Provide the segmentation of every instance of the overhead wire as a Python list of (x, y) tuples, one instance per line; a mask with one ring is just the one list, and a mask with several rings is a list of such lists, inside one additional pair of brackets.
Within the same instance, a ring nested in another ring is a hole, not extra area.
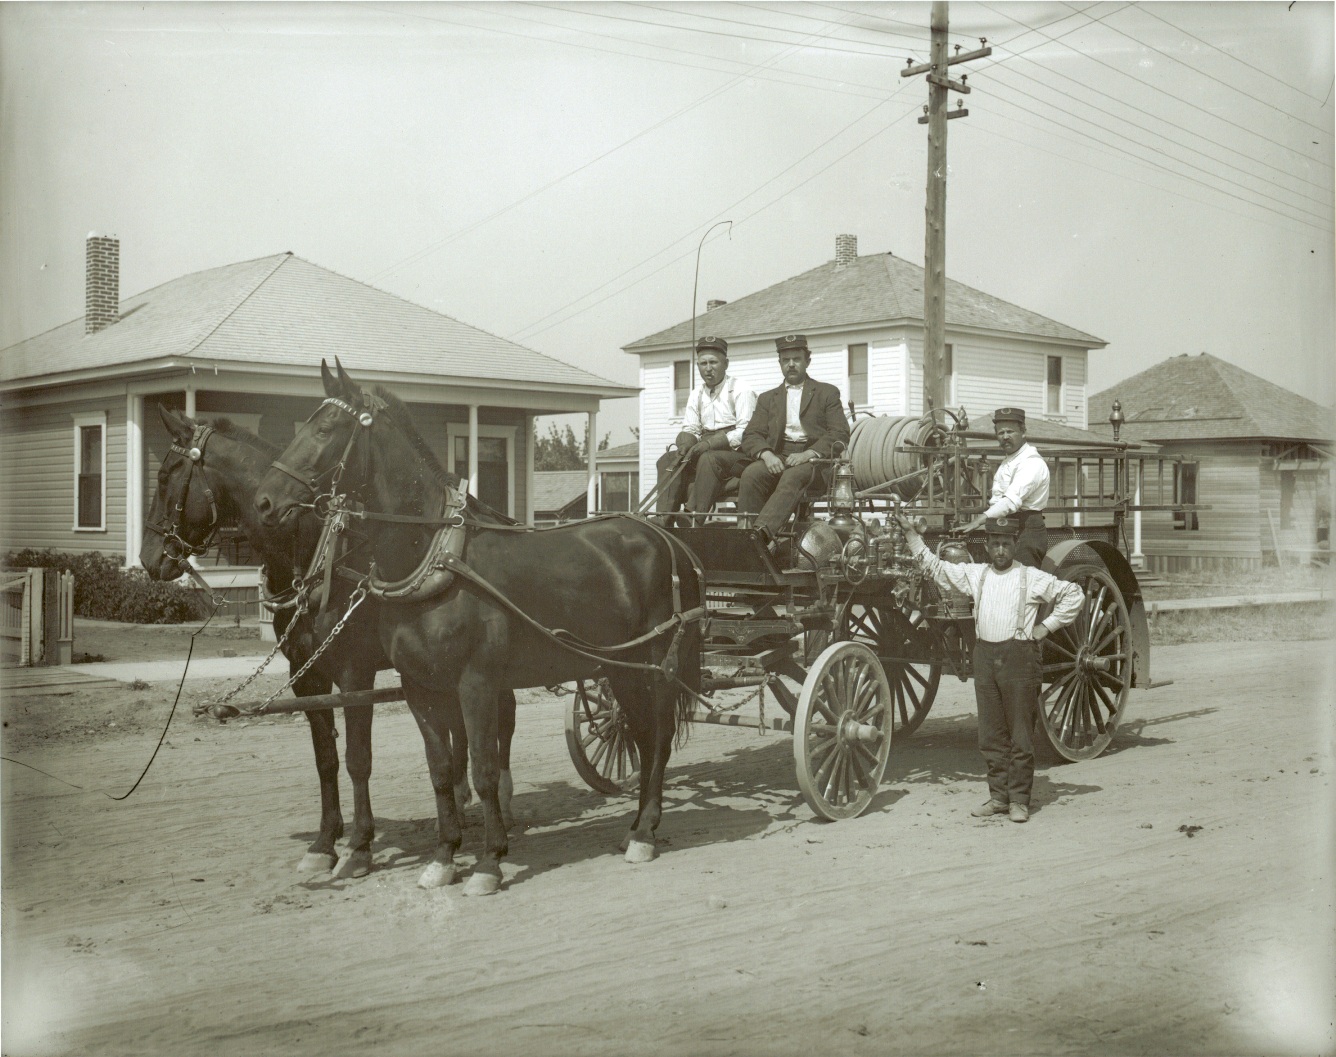
[[(1272, 102), (1195, 66), (1176, 56), (1144, 41), (1106, 20), (1102, 25), (1113, 32), (1118, 34), (1220, 85), (1257, 102), (1282, 115), (1327, 135), (1333, 135), (1331, 128), (1317, 125), (1276, 105)], [(1071, 7), (1064, 0), (1060, 0), (1064, 6)]]

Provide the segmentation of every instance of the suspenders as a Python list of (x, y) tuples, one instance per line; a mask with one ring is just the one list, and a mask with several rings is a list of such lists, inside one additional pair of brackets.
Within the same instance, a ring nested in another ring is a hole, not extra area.
[[(1017, 564), (1020, 570), (1020, 589), (1017, 608), (1016, 626), (1014, 638), (1023, 641), (1030, 641), (1026, 634), (1025, 613), (1028, 595), (1028, 571), (1026, 566)], [(978, 598), (975, 600), (976, 610), (981, 603), (984, 584), (994, 570), (991, 564), (986, 567), (980, 582)]]

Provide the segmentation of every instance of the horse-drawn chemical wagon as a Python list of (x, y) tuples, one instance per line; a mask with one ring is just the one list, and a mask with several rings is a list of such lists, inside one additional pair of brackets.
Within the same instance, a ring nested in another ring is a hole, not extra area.
[[(664, 772), (675, 736), (689, 720), (743, 725), (742, 713), (718, 695), (739, 690), (760, 700), (754, 724), (792, 731), (798, 783), (814, 813), (829, 820), (857, 816), (873, 801), (896, 733), (906, 735), (924, 721), (944, 672), (968, 680), (974, 627), (968, 599), (938, 591), (911, 556), (898, 516), (921, 518), (924, 538), (944, 557), (964, 561), (981, 543), (953, 532), (984, 508), (998, 452), (956, 414), (858, 421), (848, 449), (832, 459), (829, 490), (802, 507), (777, 556), (752, 529), (725, 514), (673, 529), (634, 515), (601, 516), (539, 532), (519, 526), (479, 505), (435, 462), (402, 402), (383, 389), (364, 391), (341, 370), (322, 369), (327, 397), (281, 455), (236, 428), (219, 432), (164, 414), (178, 441), (164, 462), (143, 553), (151, 573), (174, 578), (205, 544), (218, 520), (218, 504), (230, 504), (265, 548), (270, 595), (299, 633), (284, 646), (302, 704), (231, 706), (252, 711), (308, 711), (322, 792), (321, 828), (302, 867), (328, 868), (342, 829), (330, 708), (346, 708), (356, 816), (348, 852), (335, 869), (354, 876), (369, 870), (373, 817), (369, 802), (371, 683), (376, 668), (394, 666), (424, 741), (437, 807), (438, 847), (418, 882), (431, 888), (453, 880), (467, 765), (483, 807), (485, 840), (466, 892), (496, 892), (507, 847), (510, 737), (514, 722), (513, 688), (573, 684), (567, 739), (578, 771), (592, 787), (610, 792), (638, 785), (639, 805), (624, 846), (629, 862), (654, 858)], [(1106, 748), (1122, 717), (1130, 687), (1148, 685), (1148, 635), (1136, 577), (1117, 546), (1128, 512), (1180, 508), (1163, 489), (1165, 460), (1114, 444), (1048, 452), (1054, 502), (1046, 567), (1081, 584), (1086, 600), (1077, 622), (1044, 641), (1042, 723), (1051, 743), (1067, 759), (1093, 758)], [(1139, 502), (1149, 461), (1161, 486), (1154, 505)], [(767, 694), (781, 707), (766, 718)]]
[[(921, 418), (865, 417), (856, 422), (849, 448), (834, 460), (827, 496), (800, 508), (791, 534), (773, 556), (758, 534), (722, 513), (707, 523), (672, 529), (702, 560), (707, 582), (701, 702), (691, 717), (700, 722), (768, 727), (791, 732), (798, 784), (812, 811), (827, 820), (854, 817), (869, 807), (885, 768), (893, 738), (910, 734), (925, 720), (944, 674), (970, 679), (974, 635), (972, 601), (960, 593), (940, 590), (918, 565), (893, 514), (907, 513), (918, 519), (926, 542), (946, 561), (985, 560), (982, 540), (952, 533), (987, 507), (992, 474), (1001, 457), (990, 435), (970, 431), (963, 414), (941, 412)], [(1068, 761), (1094, 758), (1107, 748), (1125, 712), (1129, 689), (1150, 685), (1148, 628), (1136, 575), (1120, 549), (1126, 516), (1134, 511), (1179, 509), (1170, 458), (1141, 454), (1117, 443), (1044, 450), (1051, 481), (1046, 569), (1081, 585), (1086, 599), (1078, 620), (1043, 642), (1041, 703), (1037, 719), (1054, 750)], [(630, 787), (639, 763), (606, 680), (579, 682), (566, 717), (568, 743), (578, 773), (594, 788), (609, 793)], [(718, 691), (743, 690), (762, 704), (758, 716), (741, 716), (736, 693), (730, 706), (711, 699)], [(1156, 494), (1153, 504), (1138, 501), (1148, 477)], [(765, 694), (772, 696), (783, 711), (766, 718)]]

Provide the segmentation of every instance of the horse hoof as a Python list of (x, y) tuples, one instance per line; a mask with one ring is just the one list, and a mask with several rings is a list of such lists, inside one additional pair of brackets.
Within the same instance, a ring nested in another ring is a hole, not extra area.
[(457, 866), (453, 863), (444, 863), (433, 861), (424, 869), (417, 882), (419, 888), (429, 889), (452, 885), (456, 879)]
[(359, 878), (369, 874), (371, 867), (371, 856), (368, 851), (362, 850), (360, 851), (349, 851), (340, 859), (333, 871), (334, 878), (341, 879)]
[(625, 861), (634, 864), (652, 862), (657, 856), (657, 849), (654, 844), (632, 839), (627, 844), (625, 851)]
[(629, 834), (621, 840), (618, 846), (618, 851), (622, 853), (627, 853), (631, 838)]
[(297, 866), (298, 873), (317, 873), (330, 871), (335, 867), (337, 860), (333, 854), (307, 852)]
[(475, 872), (469, 878), (465, 884), (463, 891), (465, 896), (484, 896), (494, 894), (499, 890), (501, 883), (501, 877), (492, 874)]

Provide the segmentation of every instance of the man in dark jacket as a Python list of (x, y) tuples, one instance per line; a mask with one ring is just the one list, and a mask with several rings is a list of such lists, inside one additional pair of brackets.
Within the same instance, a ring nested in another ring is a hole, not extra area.
[(826, 476), (813, 460), (832, 457), (837, 444), (848, 445), (850, 430), (836, 386), (808, 378), (811, 353), (804, 335), (790, 335), (776, 340), (779, 363), (785, 383), (759, 396), (738, 452), (710, 451), (701, 456), (697, 471), (697, 509), (708, 509), (718, 494), (719, 484), (728, 477), (739, 476), (738, 512), (756, 515), (755, 526), (771, 541), (818, 476)]

